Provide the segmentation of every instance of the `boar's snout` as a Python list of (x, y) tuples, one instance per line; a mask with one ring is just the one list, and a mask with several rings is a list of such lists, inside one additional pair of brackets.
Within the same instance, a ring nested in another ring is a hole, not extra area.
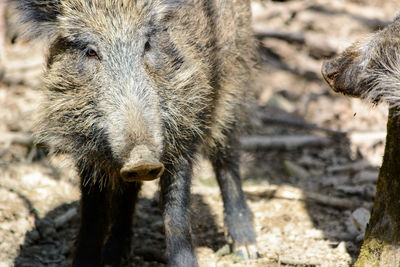
[(123, 180), (127, 182), (142, 181), (148, 181), (153, 180), (159, 178), (163, 174), (164, 170), (164, 166), (157, 158), (154, 152), (151, 151), (146, 145), (140, 145), (133, 148), (126, 162), (121, 169), (120, 172)]
[(362, 91), (362, 87), (360, 89), (359, 78), (363, 68), (359, 61), (358, 57), (351, 51), (346, 51), (341, 55), (336, 58), (326, 61), (323, 64), (321, 70), (322, 75), (331, 88), (336, 92), (355, 97), (359, 97)]
[(321, 70), (323, 76), (325, 80), (330, 86), (331, 88), (335, 90), (335, 82), (338, 75), (338, 65), (337, 60), (333, 59), (335, 60), (325, 61), (323, 64)]

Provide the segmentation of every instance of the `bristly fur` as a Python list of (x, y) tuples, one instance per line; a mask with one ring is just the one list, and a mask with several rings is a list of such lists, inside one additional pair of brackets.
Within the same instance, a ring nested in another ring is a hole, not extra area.
[(400, 103), (400, 32), (399, 19), (397, 24), (393, 24), (383, 31), (376, 34), (368, 38), (360, 44), (360, 50), (363, 51), (363, 63), (364, 67), (362, 73), (359, 78), (360, 79), (359, 83), (364, 85), (365, 91), (361, 97), (371, 102), (378, 103), (376, 102), (382, 101), (386, 102), (392, 107), (397, 107)]
[(224, 216), (234, 251), (245, 258), (257, 258), (256, 236), (252, 222), (252, 214), (244, 198), (238, 164), (238, 139), (246, 113), (246, 95), (250, 86), (255, 47), (251, 29), (250, 0), (14, 0), (9, 0), (18, 12), (30, 38), (47, 37), (49, 44), (43, 89), (46, 99), (43, 104), (41, 120), (35, 129), (40, 141), (49, 144), (54, 153), (71, 154), (81, 178), (81, 222), (72, 266), (120, 266), (123, 251), (129, 243), (133, 212), (142, 180), (159, 179), (168, 258), (170, 266), (198, 266), (192, 240), (189, 208), (192, 168), (197, 152), (204, 150), (212, 163), (224, 203)]
[[(56, 153), (71, 153), (81, 165), (95, 165), (104, 170), (100, 178), (94, 174), (94, 179), (102, 179), (101, 184), (115, 186), (123, 159), (132, 147), (132, 131), (142, 142), (153, 143), (157, 140), (154, 149), (161, 150), (164, 163), (173, 165), (181, 157), (187, 157), (193, 146), (201, 146), (210, 154), (215, 152), (217, 146), (224, 146), (228, 135), (238, 135), (245, 113), (246, 95), (254, 63), (254, 44), (249, 22), (250, 13), (248, 1), (162, 0), (143, 1), (79, 0), (9, 0), (21, 14), (22, 21), (27, 27), (28, 37), (48, 36), (50, 41), (50, 48), (44, 84), (47, 101), (43, 105), (43, 115), (37, 130), (40, 141), (49, 143)], [(158, 59), (149, 56), (144, 62), (145, 72), (138, 74), (132, 58), (142, 56), (133, 54), (126, 58), (135, 45), (142, 45), (147, 35), (154, 39), (154, 49), (159, 49)], [(79, 51), (94, 43), (103, 61), (113, 65), (108, 71), (106, 80), (100, 72), (105, 70), (104, 66), (89, 64)], [(127, 120), (127, 113), (142, 114), (143, 121), (136, 124)], [(132, 86), (139, 96), (126, 98), (127, 86)], [(136, 103), (136, 112), (128, 106), (130, 101)], [(139, 75), (146, 75), (145, 79), (131, 78)], [(122, 133), (129, 129), (130, 133)]]
[(50, 39), (55, 37), (56, 31), (55, 23), (57, 19), (61, 12), (60, 8), (61, 0), (23, 0), (19, 1), (15, 0), (4, 0), (9, 4), (11, 8), (14, 8), (17, 12), (18, 17), (17, 21), (20, 29), (20, 33), (27, 39), (33, 39), (42, 37), (46, 37)]

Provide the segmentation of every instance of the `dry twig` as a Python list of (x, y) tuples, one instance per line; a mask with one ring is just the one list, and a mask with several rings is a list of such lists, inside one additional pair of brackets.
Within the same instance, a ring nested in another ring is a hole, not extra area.
[(278, 186), (274, 188), (270, 188), (261, 192), (257, 190), (246, 189), (246, 193), (254, 196), (255, 195), (259, 197), (275, 198), (291, 200), (306, 201), (311, 201), (321, 205), (329, 206), (334, 208), (354, 210), (355, 209), (362, 206), (369, 206), (355, 198), (339, 198), (313, 192), (307, 192), (295, 187), (285, 185), (283, 186)]
[(331, 144), (331, 139), (327, 137), (322, 136), (310, 135), (301, 135), (279, 136), (275, 136), (271, 137), (265, 136), (254, 135), (250, 136), (241, 137), (240, 140), (241, 146), (245, 149), (251, 150), (260, 149), (272, 149), (270, 148), (279, 149), (294, 149), (299, 147), (310, 146), (325, 146)]
[(271, 117), (266, 115), (267, 114), (262, 114), (261, 117), (262, 122), (268, 124), (280, 124), (294, 127), (324, 132), (325, 133), (333, 135), (339, 135), (343, 136), (347, 134), (346, 132), (339, 131), (331, 129), (326, 127), (322, 127), (312, 123), (299, 119), (287, 117), (283, 117), (275, 116)]

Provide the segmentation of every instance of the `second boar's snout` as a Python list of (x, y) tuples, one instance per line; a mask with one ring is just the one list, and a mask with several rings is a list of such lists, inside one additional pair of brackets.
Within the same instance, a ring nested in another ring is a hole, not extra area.
[(334, 91), (347, 95), (355, 97), (359, 97), (363, 91), (362, 85), (359, 80), (360, 75), (363, 71), (364, 66), (362, 61), (362, 57), (359, 52), (359, 48), (355, 46), (349, 48), (336, 58), (326, 61), (323, 64), (321, 70), (322, 75), (326, 81)]
[(140, 145), (132, 149), (126, 162), (121, 169), (120, 172), (123, 180), (127, 182), (142, 181), (148, 181), (153, 180), (159, 178), (163, 174), (164, 170), (164, 166), (157, 158), (154, 152), (148, 149), (148, 147), (144, 145)]
[(338, 74), (338, 69), (337, 64), (334, 64), (333, 60), (329, 61), (325, 61), (322, 66), (321, 71), (324, 78), (331, 88), (335, 89), (335, 79)]

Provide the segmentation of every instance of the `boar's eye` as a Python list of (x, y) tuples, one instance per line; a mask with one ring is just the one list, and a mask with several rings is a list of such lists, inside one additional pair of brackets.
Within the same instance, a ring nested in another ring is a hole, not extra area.
[(148, 40), (145, 44), (144, 49), (145, 52), (148, 52), (151, 48), (150, 42)]
[(86, 51), (86, 56), (89, 57), (93, 58), (100, 59), (100, 58), (97, 52), (94, 48), (90, 47), (88, 47)]

